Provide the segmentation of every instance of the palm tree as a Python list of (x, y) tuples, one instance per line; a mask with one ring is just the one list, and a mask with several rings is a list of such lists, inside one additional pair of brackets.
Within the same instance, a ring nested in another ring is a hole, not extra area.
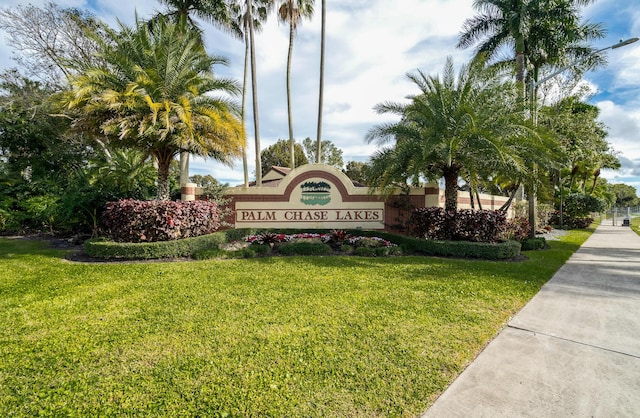
[[(241, 36), (234, 26), (229, 13), (229, 9), (225, 0), (158, 0), (167, 6), (169, 11), (157, 14), (151, 21), (151, 22), (161, 16), (164, 16), (185, 30), (193, 29), (202, 32), (197, 23), (192, 17), (194, 15), (210, 23), (219, 28), (233, 33), (238, 36)], [(180, 153), (180, 184), (188, 183), (189, 171), (189, 153), (184, 151)]]
[[(386, 102), (376, 106), (377, 113), (391, 113), (401, 117), (401, 121), (383, 124), (372, 128), (367, 135), (368, 142), (376, 141), (380, 146), (394, 140), (394, 145), (376, 153), (372, 159), (371, 178), (383, 188), (390, 187), (409, 182), (417, 186), (423, 177), (431, 180), (445, 177), (445, 209), (452, 211), (457, 210), (457, 195), (459, 178), (463, 173), (470, 174), (489, 170), (493, 171), (511, 169), (526, 175), (525, 152), (526, 143), (538, 144), (542, 139), (532, 128), (530, 123), (521, 119), (521, 108), (512, 84), (501, 81), (495, 71), (487, 69), (481, 57), (462, 67), (456, 78), (452, 61), (449, 57), (445, 66), (443, 76), (428, 76), (421, 72), (406, 75), (420, 90), (420, 94), (408, 96), (409, 104)], [(531, 141), (521, 141), (525, 136)]]
[(527, 63), (536, 62), (540, 64), (556, 64), (567, 56), (567, 53), (582, 57), (594, 51), (581, 43), (591, 38), (601, 36), (602, 31), (599, 25), (581, 24), (577, 6), (584, 6), (594, 2), (594, 0), (474, 0), (473, 6), (480, 14), (465, 21), (457, 46), (462, 49), (478, 43), (477, 52), (484, 54), (491, 60), (506, 49), (515, 52), (516, 81), (524, 86)]
[(225, 0), (157, 0), (161, 3), (166, 5), (169, 10), (165, 13), (160, 13), (172, 21), (180, 24), (185, 27), (198, 28), (197, 23), (192, 19), (192, 14), (222, 29), (228, 30), (232, 28), (228, 5)]
[(247, 9), (248, 13), (249, 33), (250, 55), (252, 87), (252, 110), (254, 126), (254, 133), (256, 153), (256, 187), (262, 187), (262, 172), (260, 136), (259, 133), (259, 114), (257, 90), (257, 75), (255, 49), (255, 23), (253, 17), (253, 0), (248, 0), (248, 5)]
[[(533, 64), (533, 74), (528, 74), (531, 87), (537, 79), (540, 66), (561, 64), (568, 58), (593, 56), (593, 59), (584, 62), (590, 67), (603, 61), (594, 54), (594, 49), (582, 43), (594, 37), (601, 37), (603, 32), (599, 25), (581, 24), (578, 7), (591, 4), (595, 0), (474, 0), (474, 8), (481, 14), (465, 21), (459, 40), (458, 47), (465, 48), (479, 42), (477, 51), (491, 58), (506, 48), (515, 52), (516, 81), (519, 85), (522, 98), (525, 91), (525, 74), (528, 64)], [(535, 211), (536, 200), (535, 183), (530, 183), (528, 187), (529, 213), (529, 221), (532, 226), (530, 234), (534, 237), (536, 220)], [(537, 103), (537, 91), (530, 90), (530, 107), (532, 115), (536, 115)]]
[(278, 9), (278, 16), (279, 22), (289, 23), (289, 44), (287, 61), (286, 82), (287, 98), (288, 120), (289, 137), (290, 159), (290, 168), (295, 168), (295, 154), (294, 149), (295, 141), (293, 131), (291, 93), (290, 79), (294, 37), (298, 26), (304, 18), (311, 19), (314, 12), (314, 0), (282, 0)]
[(105, 135), (114, 147), (138, 149), (154, 157), (158, 168), (158, 199), (169, 199), (169, 168), (172, 160), (181, 150), (229, 163), (232, 157), (239, 156), (244, 142), (244, 130), (238, 117), (239, 111), (233, 101), (209, 93), (239, 94), (239, 87), (235, 81), (214, 76), (212, 68), (218, 64), (227, 64), (224, 58), (207, 55), (202, 47), (198, 33), (181, 27), (158, 17), (151, 26), (139, 20), (134, 27), (120, 26), (120, 31), (108, 30), (106, 41), (102, 42), (103, 56), (106, 66), (90, 68), (83, 74), (72, 80), (72, 88), (66, 101), (74, 119), (74, 126), (78, 129)]
[(326, 0), (322, 0), (321, 30), (321, 45), (320, 68), (319, 91), (318, 119), (317, 126), (316, 163), (320, 163), (321, 154), (322, 134), (323, 97), (324, 93), (324, 65), (325, 51), (326, 29)]
[[(251, 13), (249, 10), (249, 0), (238, 0), (229, 5), (232, 21), (238, 32), (242, 33), (245, 47), (242, 95), (242, 100), (241, 115), (243, 126), (245, 125), (246, 105), (246, 97), (250, 52), (250, 25), (249, 18), (253, 20), (254, 31), (259, 32), (262, 28), (262, 22), (266, 21), (269, 12), (273, 4), (272, 0), (256, 0), (251, 3)], [(244, 186), (248, 188), (249, 180), (246, 147), (244, 147), (242, 152), (244, 179)], [(261, 152), (257, 147), (255, 152)]]

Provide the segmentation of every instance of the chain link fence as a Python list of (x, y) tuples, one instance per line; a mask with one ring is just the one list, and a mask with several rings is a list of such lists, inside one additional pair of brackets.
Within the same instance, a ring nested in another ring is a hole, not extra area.
[(601, 223), (604, 224), (616, 226), (628, 226), (633, 223), (637, 223), (640, 222), (640, 206), (635, 206), (631, 207), (614, 207), (605, 212), (601, 217)]

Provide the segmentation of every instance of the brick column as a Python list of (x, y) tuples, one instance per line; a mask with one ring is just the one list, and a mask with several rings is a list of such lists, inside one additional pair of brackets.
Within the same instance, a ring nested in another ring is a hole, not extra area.
[(186, 183), (181, 186), (181, 200), (184, 201), (192, 201), (196, 199), (196, 184), (194, 183)]

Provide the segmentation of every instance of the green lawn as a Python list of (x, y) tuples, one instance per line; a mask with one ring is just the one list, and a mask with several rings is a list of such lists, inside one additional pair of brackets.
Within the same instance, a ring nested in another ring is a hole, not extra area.
[(209, 417), (218, 416), (337, 417), (414, 416), (422, 413), (477, 353), (539, 289), (590, 234), (586, 231), (577, 231), (550, 243), (553, 249), (527, 253), (529, 260), (522, 262), (495, 262), (416, 257), (370, 258), (348, 257), (289, 257), (161, 263), (81, 264), (64, 260), (62, 251), (48, 249), (41, 242), (0, 238), (0, 417), (64, 416), (132, 416)]

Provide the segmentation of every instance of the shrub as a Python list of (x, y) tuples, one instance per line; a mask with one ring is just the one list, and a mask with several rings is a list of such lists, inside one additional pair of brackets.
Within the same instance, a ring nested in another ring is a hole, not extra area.
[(376, 251), (379, 248), (369, 247), (364, 246), (362, 247), (356, 247), (354, 250), (354, 255), (366, 257), (374, 257), (378, 255)]
[(414, 236), (435, 240), (451, 241), (496, 242), (500, 241), (507, 228), (507, 220), (505, 211), (481, 210), (473, 210), (467, 209), (454, 212), (437, 207), (417, 208), (412, 213), (410, 222)]
[(217, 233), (184, 239), (158, 242), (145, 242), (135, 243), (115, 242), (102, 239), (96, 239), (85, 241), (84, 246), (84, 252), (90, 256), (103, 259), (122, 259), (126, 260), (147, 259), (175, 258), (182, 257), (192, 257), (196, 254), (205, 250), (218, 248), (226, 241), (224, 233)]
[(103, 216), (103, 220), (108, 231), (109, 236), (116, 241), (125, 242), (149, 242), (166, 241), (199, 236), (213, 233), (219, 227), (217, 206), (214, 202), (198, 201), (181, 202), (177, 201), (142, 201), (130, 199), (125, 199), (107, 203)]
[(257, 235), (247, 237), (246, 241), (254, 244), (263, 245), (261, 244), (270, 245), (274, 245), (272, 244), (283, 242), (287, 240), (286, 234), (279, 233), (275, 233), (267, 231)]
[(354, 253), (354, 247), (350, 245), (345, 244), (340, 247), (340, 252), (349, 255)]
[(373, 236), (387, 240), (397, 245), (397, 247), (390, 247), (390, 255), (398, 251), (407, 254), (419, 254), (433, 256), (440, 256), (476, 258), (495, 260), (513, 259), (521, 254), (521, 243), (512, 240), (496, 243), (484, 243), (457, 241), (437, 241), (398, 235), (380, 231), (351, 231), (352, 234), (358, 234), (362, 236)]
[(349, 233), (343, 230), (332, 230), (328, 235), (327, 243), (335, 248), (339, 248), (348, 241), (351, 236)]
[(261, 244), (255, 244), (250, 247), (252, 251), (256, 254), (263, 255), (267, 254), (271, 251), (271, 247), (269, 245)]
[[(582, 217), (572, 217), (565, 213), (563, 217), (562, 227), (568, 229), (582, 229), (587, 228), (594, 222), (594, 218), (588, 216)], [(550, 220), (550, 224), (560, 226), (559, 211), (555, 211)]]
[(594, 222), (594, 218), (590, 217), (582, 217), (578, 218), (568, 218), (569, 222), (570, 228), (575, 229), (583, 229), (587, 228)]
[(506, 229), (503, 238), (507, 240), (513, 240), (521, 242), (527, 239), (529, 235), (531, 228), (529, 221), (523, 217), (515, 217), (508, 220), (506, 224)]
[(572, 193), (565, 197), (564, 208), (568, 217), (577, 218), (582, 218), (593, 212), (603, 212), (606, 208), (606, 200), (593, 196), (580, 193)]
[(291, 242), (280, 244), (277, 248), (277, 253), (284, 255), (327, 255), (333, 252), (332, 248), (328, 245), (321, 242), (301, 241), (303, 242), (297, 241), (299, 242)]
[(538, 237), (534, 238), (529, 238), (522, 241), (521, 242), (521, 249), (522, 251), (526, 251), (537, 250), (545, 248), (546, 244), (546, 239), (542, 237)]
[(193, 256), (196, 260), (205, 260), (219, 258), (226, 258), (228, 252), (222, 249), (216, 248), (208, 249), (201, 250), (196, 252)]

